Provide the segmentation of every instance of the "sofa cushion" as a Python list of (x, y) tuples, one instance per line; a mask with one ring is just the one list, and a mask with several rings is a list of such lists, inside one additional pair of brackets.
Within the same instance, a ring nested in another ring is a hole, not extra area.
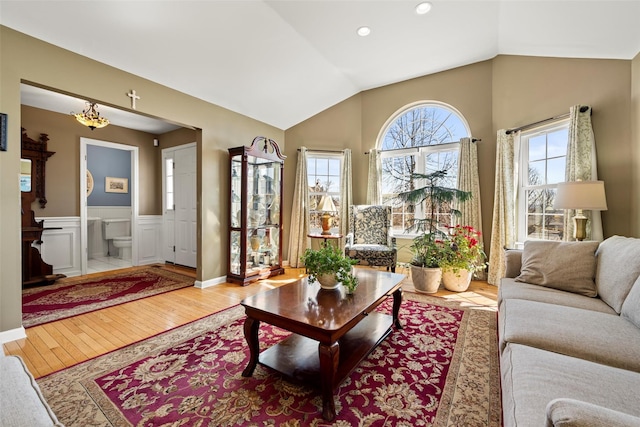
[(640, 425), (640, 418), (629, 415), (624, 413), (588, 403), (572, 399), (561, 399), (552, 400), (547, 406), (546, 410), (547, 420), (546, 427), (600, 427), (604, 426), (611, 427), (636, 427)]
[(523, 248), (521, 273), (514, 280), (567, 291), (591, 297), (597, 296), (595, 281), (596, 265), (595, 254), (599, 243), (594, 241), (580, 242), (538, 241), (526, 241)]
[(28, 426), (32, 427), (47, 426), (63, 426), (58, 420), (46, 402), (35, 380), (24, 364), (21, 358), (17, 356), (0, 356), (0, 409), (0, 426)]
[(613, 309), (599, 298), (593, 298), (578, 294), (571, 293), (551, 288), (519, 282), (515, 282), (515, 279), (505, 279), (501, 280), (498, 292), (498, 303), (500, 308), (503, 301), (509, 299), (523, 299), (573, 307), (613, 314), (617, 314)]
[(630, 322), (616, 314), (610, 314), (531, 301), (512, 299), (503, 302), (499, 315), (499, 343), (501, 352), (507, 343), (518, 343), (623, 369), (627, 369), (640, 373), (640, 330)]
[(640, 373), (620, 369), (519, 344), (509, 343), (501, 356), (501, 376), (504, 426), (535, 427), (545, 426), (547, 404), (555, 399), (562, 398), (575, 399), (631, 415), (636, 417), (640, 416)]
[(596, 253), (598, 262), (596, 274), (596, 283), (598, 293), (602, 299), (619, 313), (621, 312), (621, 307), (631, 288), (640, 274), (640, 239), (617, 236), (612, 236), (601, 243)]
[(627, 319), (631, 322), (637, 327), (640, 328), (640, 275), (636, 280), (627, 297), (626, 297), (621, 309), (621, 316)]

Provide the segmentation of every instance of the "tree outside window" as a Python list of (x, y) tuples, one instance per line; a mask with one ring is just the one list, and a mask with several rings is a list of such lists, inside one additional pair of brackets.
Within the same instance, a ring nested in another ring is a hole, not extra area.
[[(397, 194), (420, 187), (425, 184), (412, 178), (413, 172), (426, 174), (445, 169), (447, 174), (445, 185), (456, 189), (457, 179), (459, 140), (470, 135), (469, 129), (463, 117), (453, 108), (444, 104), (430, 102), (410, 106), (392, 118), (382, 135), (380, 143), (382, 167), (382, 195), (384, 203), (393, 207), (392, 224), (395, 235), (405, 234), (415, 219), (429, 217), (430, 206), (414, 206), (409, 203), (402, 203), (397, 200)], [(453, 223), (450, 211), (451, 206), (440, 206), (433, 219), (441, 223)]]

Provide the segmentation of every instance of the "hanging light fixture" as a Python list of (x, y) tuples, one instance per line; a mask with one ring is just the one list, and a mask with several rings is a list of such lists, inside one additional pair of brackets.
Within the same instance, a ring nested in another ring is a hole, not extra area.
[(71, 113), (76, 119), (80, 123), (88, 127), (92, 130), (99, 128), (103, 128), (109, 124), (109, 120), (105, 118), (100, 116), (100, 113), (96, 111), (97, 106), (96, 103), (91, 102), (87, 102), (87, 108), (81, 113), (74, 114), (73, 112)]

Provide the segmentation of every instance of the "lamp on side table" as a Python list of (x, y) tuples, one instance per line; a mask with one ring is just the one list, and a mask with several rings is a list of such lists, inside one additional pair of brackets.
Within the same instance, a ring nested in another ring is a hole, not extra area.
[(569, 182), (558, 183), (557, 192), (554, 202), (554, 209), (575, 209), (574, 224), (574, 237), (579, 241), (584, 240), (587, 236), (586, 227), (588, 219), (583, 213), (583, 210), (607, 210), (607, 206), (603, 181), (575, 181)]

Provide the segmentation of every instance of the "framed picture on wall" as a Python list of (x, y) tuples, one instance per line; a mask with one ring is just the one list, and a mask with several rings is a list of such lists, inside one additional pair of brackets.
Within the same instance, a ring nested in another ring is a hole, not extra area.
[(0, 113), (0, 151), (7, 151), (7, 115), (3, 113)]
[(128, 193), (128, 178), (105, 177), (105, 192), (110, 193)]

